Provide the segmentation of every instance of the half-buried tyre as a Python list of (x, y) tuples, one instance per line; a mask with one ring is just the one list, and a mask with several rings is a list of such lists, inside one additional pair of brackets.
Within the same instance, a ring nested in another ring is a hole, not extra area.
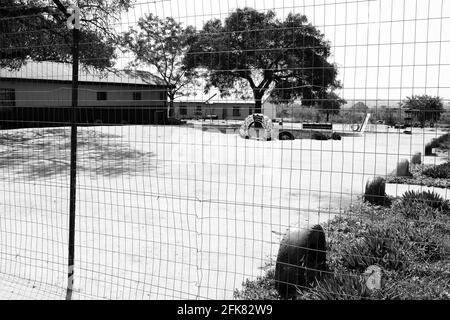
[(293, 133), (287, 132), (282, 132), (280, 133), (279, 134), (279, 140), (293, 140), (295, 139), (293, 135), (291, 134)]
[(321, 277), (321, 271), (324, 271), (326, 266), (326, 241), (323, 228), (319, 225), (314, 226), (306, 229), (298, 229), (290, 230), (284, 237), (281, 242), (277, 258), (275, 272), (275, 287), (282, 299), (289, 299), (296, 296), (297, 287), (302, 288), (311, 286), (315, 281), (315, 279)]

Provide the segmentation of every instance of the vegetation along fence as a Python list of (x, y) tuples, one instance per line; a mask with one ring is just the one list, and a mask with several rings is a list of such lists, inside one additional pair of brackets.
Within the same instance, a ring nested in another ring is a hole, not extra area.
[(450, 55), (450, 2), (442, 0), (287, 0), (281, 1), (145, 0), (1, 0), (0, 13), (0, 298), (82, 299), (450, 299), (449, 254), (450, 205), (447, 192), (450, 187), (449, 137)]

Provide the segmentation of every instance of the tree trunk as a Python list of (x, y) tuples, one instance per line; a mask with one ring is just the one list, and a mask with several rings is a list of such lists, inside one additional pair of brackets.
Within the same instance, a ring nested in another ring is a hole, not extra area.
[(254, 91), (255, 105), (254, 113), (262, 113), (262, 97), (264, 95), (258, 92)]
[(327, 112), (326, 115), (327, 115), (326, 120), (327, 124), (329, 121), (329, 112)]
[(171, 111), (174, 111), (173, 107), (174, 103), (174, 97), (171, 95), (169, 95), (169, 104), (167, 106), (167, 116), (168, 118), (171, 117)]

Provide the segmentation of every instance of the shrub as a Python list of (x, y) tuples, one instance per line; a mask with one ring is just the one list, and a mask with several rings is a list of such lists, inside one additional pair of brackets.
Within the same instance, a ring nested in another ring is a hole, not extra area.
[(434, 192), (428, 191), (417, 192), (415, 191), (406, 191), (402, 196), (402, 201), (405, 206), (413, 205), (417, 205), (417, 203), (423, 203), (430, 207), (441, 211), (445, 211), (449, 210), (450, 205), (448, 200), (443, 199), (440, 195)]
[(385, 179), (381, 177), (377, 177), (372, 181), (369, 180), (366, 184), (364, 197), (364, 201), (370, 203), (374, 205), (378, 205), (383, 206), (390, 205), (390, 201), (385, 192)]
[(422, 162), (422, 153), (418, 153), (414, 154), (411, 160), (411, 164), (418, 165), (420, 165)]

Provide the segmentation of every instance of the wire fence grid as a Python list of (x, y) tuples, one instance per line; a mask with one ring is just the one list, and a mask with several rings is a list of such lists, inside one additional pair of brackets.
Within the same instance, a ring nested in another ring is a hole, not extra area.
[(1, 0), (0, 13), (0, 299), (446, 299), (450, 298), (449, 265), (450, 206), (447, 191), (450, 186), (449, 146), (450, 46), (450, 2), (441, 0), (306, 0), (262, 1), (234, 0), (43, 1)]

